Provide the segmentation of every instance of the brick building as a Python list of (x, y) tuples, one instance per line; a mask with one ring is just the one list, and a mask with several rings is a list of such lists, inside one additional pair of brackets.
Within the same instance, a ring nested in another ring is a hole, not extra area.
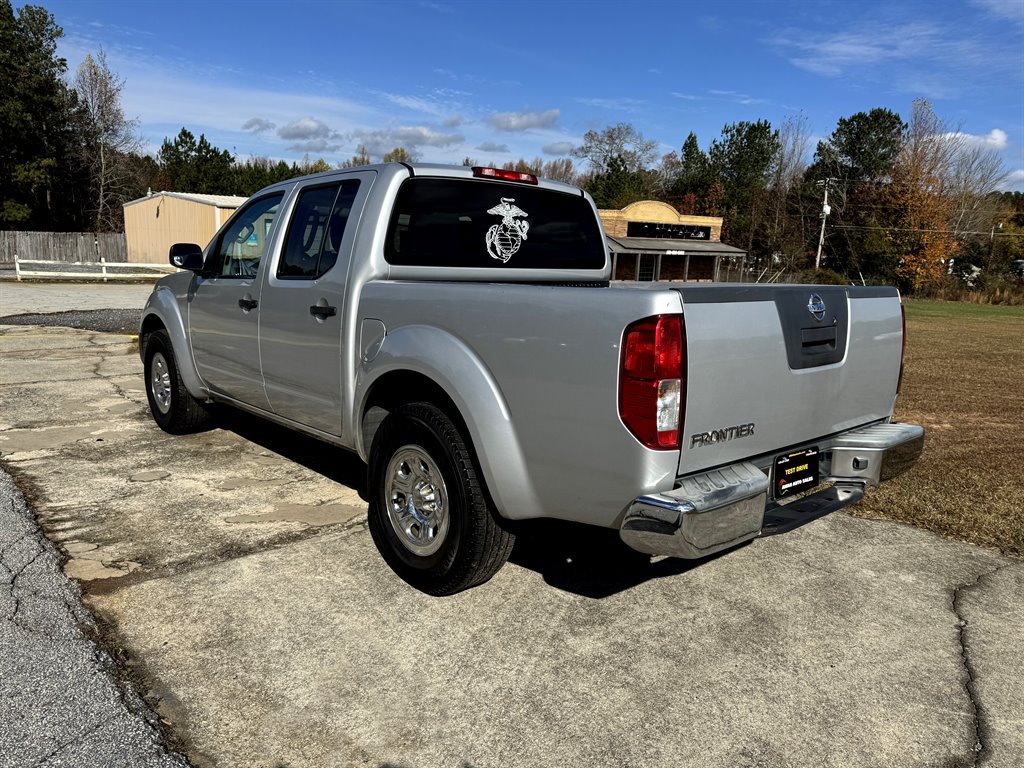
[(664, 280), (709, 281), (732, 275), (742, 275), (746, 251), (721, 243), (722, 217), (680, 215), (671, 205), (656, 201), (639, 201), (619, 210), (599, 210), (612, 256), (612, 275), (615, 280), (655, 281)]

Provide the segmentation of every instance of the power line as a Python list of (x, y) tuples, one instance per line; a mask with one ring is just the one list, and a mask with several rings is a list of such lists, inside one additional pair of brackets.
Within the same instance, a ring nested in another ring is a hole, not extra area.
[(969, 231), (956, 232), (948, 230), (891, 227), (846, 225), (834, 224), (829, 226), (830, 229), (850, 229), (884, 231), (898, 231), (945, 234), (951, 236), (974, 235), (983, 235), (991, 238), (996, 237), (1024, 237), (1024, 233), (999, 232)]

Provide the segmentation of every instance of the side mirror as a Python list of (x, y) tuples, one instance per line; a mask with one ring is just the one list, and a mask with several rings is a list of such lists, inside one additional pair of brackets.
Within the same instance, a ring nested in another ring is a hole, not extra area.
[(203, 269), (203, 251), (199, 245), (191, 243), (179, 243), (171, 246), (169, 253), (169, 263), (178, 268), (192, 271), (198, 273)]

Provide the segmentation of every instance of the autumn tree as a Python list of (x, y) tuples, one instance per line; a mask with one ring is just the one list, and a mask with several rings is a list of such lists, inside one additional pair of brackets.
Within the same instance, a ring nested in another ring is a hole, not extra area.
[(123, 227), (123, 204), (139, 192), (139, 182), (132, 156), (138, 153), (141, 145), (136, 132), (137, 122), (126, 118), (120, 104), (120, 94), (125, 81), (109, 69), (105, 53), (101, 49), (96, 57), (88, 53), (78, 68), (74, 82), (74, 88), (79, 103), (79, 152), (82, 165), (89, 178), (91, 199), (88, 209), (93, 219), (93, 226), (96, 231), (120, 231)]
[[(521, 158), (515, 161), (506, 161), (500, 168), (507, 170), (513, 170), (524, 173), (529, 173), (540, 177), (575, 185), (579, 178), (571, 158), (562, 158), (546, 161), (540, 157), (535, 157), (531, 160)], [(464, 161), (464, 165), (478, 165), (475, 160), (470, 163)]]
[(888, 235), (901, 259), (895, 273), (904, 289), (917, 290), (939, 279), (943, 273), (944, 263), (956, 253), (956, 242), (949, 225), (954, 203), (949, 194), (949, 175), (956, 156), (956, 144), (946, 139), (947, 129), (927, 100), (919, 99), (914, 102), (903, 146), (892, 170), (891, 182), (886, 188), (885, 199), (894, 216)]
[(391, 162), (399, 162), (410, 163), (414, 161), (413, 155), (405, 147), (396, 147), (383, 155), (382, 161), (386, 163)]
[(568, 158), (558, 158), (544, 162), (539, 174), (545, 178), (573, 185), (577, 184), (578, 178), (578, 174), (572, 160)]
[(365, 144), (359, 146), (355, 155), (350, 159), (342, 161), (337, 165), (339, 169), (365, 166), (373, 163)]
[(332, 166), (323, 158), (319, 158), (315, 161), (311, 159), (309, 155), (305, 154), (302, 160), (297, 167), (299, 175), (306, 175), (325, 172), (332, 170)]
[(950, 228), (960, 242), (964, 243), (979, 231), (986, 231), (1005, 215), (1004, 211), (992, 204), (992, 195), (1006, 178), (1007, 174), (1004, 164), (997, 150), (992, 147), (970, 141), (961, 131), (945, 134), (944, 140), (953, 144), (953, 159), (948, 175), (946, 187), (952, 200)]

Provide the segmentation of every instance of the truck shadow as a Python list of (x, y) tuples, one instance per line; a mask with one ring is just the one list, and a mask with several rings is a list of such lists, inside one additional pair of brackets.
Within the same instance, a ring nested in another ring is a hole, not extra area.
[[(680, 575), (715, 559), (718, 555), (696, 560), (651, 557), (633, 550), (622, 542), (616, 530), (558, 520), (527, 520), (514, 523), (517, 540), (509, 561), (539, 574), (550, 587), (589, 598), (600, 599), (625, 591), (655, 579)], [(366, 501), (366, 467), (356, 454), (259, 418), (255, 418), (230, 408), (218, 409), (216, 425), (325, 477), (353, 489)]]
[(735, 549), (697, 560), (652, 557), (635, 551), (622, 542), (616, 530), (557, 520), (533, 520), (516, 523), (517, 540), (509, 561), (539, 573), (547, 584), (558, 589), (585, 597), (600, 599), (622, 592), (654, 579), (681, 575)]
[(253, 417), (231, 408), (218, 408), (215, 426), (230, 431), (243, 438), (319, 474), (354, 490), (365, 500), (366, 496), (366, 465), (353, 453), (263, 419)]

